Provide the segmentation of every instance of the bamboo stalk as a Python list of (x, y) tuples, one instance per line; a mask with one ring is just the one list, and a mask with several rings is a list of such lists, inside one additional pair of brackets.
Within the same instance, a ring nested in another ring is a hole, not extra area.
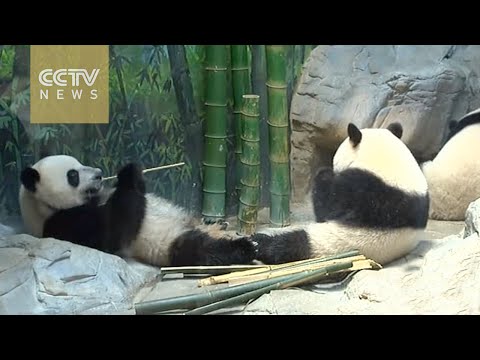
[(159, 272), (164, 275), (169, 274), (175, 274), (179, 273), (186, 274), (206, 274), (210, 275), (217, 274), (225, 274), (233, 272), (231, 271), (239, 272), (248, 270), (253, 269), (264, 269), (269, 267), (266, 265), (231, 265), (227, 266), (193, 266), (171, 267), (162, 267)]
[(302, 260), (282, 264), (274, 265), (269, 265), (264, 268), (253, 269), (242, 271), (238, 271), (223, 275), (213, 276), (198, 281), (198, 286), (200, 287), (218, 284), (228, 282), (232, 279), (240, 277), (245, 277), (255, 275), (286, 268), (299, 266), (338, 259), (346, 258), (356, 256), (360, 254), (358, 250), (354, 250), (332, 256)]
[(233, 108), (235, 128), (235, 144), (236, 186), (237, 196), (239, 196), (241, 188), (240, 180), (242, 172), (241, 155), (242, 151), (241, 134), (241, 114), (243, 101), (242, 96), (251, 92), (251, 86), (249, 76), (249, 66), (247, 45), (231, 45), (232, 79), (234, 104)]
[(243, 104), (241, 118), (241, 135), (242, 145), (241, 162), (242, 166), (241, 187), (238, 212), (239, 234), (251, 235), (255, 232), (258, 213), (258, 208), (260, 200), (260, 150), (259, 109), (259, 95), (243, 95)]
[[(229, 298), (194, 309), (185, 313), (185, 315), (199, 315), (214, 311), (229, 306), (237, 305), (258, 297), (273, 290), (278, 290), (311, 282), (316, 281), (327, 275), (341, 270), (345, 270), (352, 266), (352, 263), (344, 263), (338, 264), (312, 271), (308, 270), (298, 274), (285, 276), (277, 281), (278, 282)], [(240, 286), (248, 286), (249, 284), (244, 285), (237, 285)]]
[(287, 69), (286, 58), (288, 47), (284, 45), (266, 45), (267, 74), (268, 114), (269, 141), (270, 177), (270, 224), (282, 227), (290, 224), (290, 180), (289, 157), (289, 137), (287, 93)]
[(204, 172), (203, 183), (202, 215), (207, 219), (216, 219), (225, 217), (226, 209), (226, 177), (227, 145), (226, 141), (227, 135), (227, 68), (228, 70), (227, 46), (223, 45), (206, 45), (206, 96), (205, 105), (206, 113), (204, 138), (205, 142), (203, 160), (203, 168)]
[[(175, 167), (184, 165), (186, 163), (182, 162), (179, 162), (179, 163), (168, 165), (151, 168), (145, 169), (141, 172), (143, 173), (147, 173), (153, 171)], [(112, 176), (103, 178), (103, 182), (104, 181), (116, 178), (118, 176), (116, 175)]]

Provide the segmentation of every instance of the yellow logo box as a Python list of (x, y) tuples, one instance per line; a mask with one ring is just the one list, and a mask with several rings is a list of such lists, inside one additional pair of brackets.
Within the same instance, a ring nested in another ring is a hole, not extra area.
[(109, 45), (31, 45), (30, 50), (30, 122), (36, 124), (85, 124), (100, 123), (104, 124), (109, 122)]

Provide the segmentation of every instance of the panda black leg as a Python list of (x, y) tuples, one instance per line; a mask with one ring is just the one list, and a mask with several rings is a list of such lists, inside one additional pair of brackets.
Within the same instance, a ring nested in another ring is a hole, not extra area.
[(146, 189), (142, 171), (141, 167), (135, 163), (129, 163), (120, 170), (117, 175), (117, 189), (124, 190), (136, 190), (143, 194), (144, 194)]
[(270, 235), (258, 233), (253, 235), (251, 241), (257, 243), (257, 249), (258, 253), (256, 259), (268, 265), (303, 260), (310, 258), (312, 254), (310, 243), (307, 233), (303, 230), (297, 230), (293, 231), (288, 231), (274, 235)]
[(249, 237), (242, 237), (237, 239), (221, 238), (214, 238), (209, 234), (198, 229), (194, 229), (186, 232), (175, 241), (170, 248), (170, 260), (171, 266), (214, 266), (251, 264), (256, 257), (256, 247)]

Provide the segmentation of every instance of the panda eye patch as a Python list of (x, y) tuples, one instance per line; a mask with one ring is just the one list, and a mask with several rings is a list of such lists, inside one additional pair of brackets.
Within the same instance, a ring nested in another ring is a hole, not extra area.
[(79, 185), (79, 175), (78, 171), (74, 170), (70, 170), (67, 172), (67, 176), (68, 182), (71, 186), (76, 187)]

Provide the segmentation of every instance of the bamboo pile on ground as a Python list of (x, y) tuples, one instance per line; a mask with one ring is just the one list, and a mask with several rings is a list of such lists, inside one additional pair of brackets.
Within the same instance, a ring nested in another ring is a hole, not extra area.
[[(340, 272), (349, 272), (367, 269), (381, 269), (380, 265), (355, 251), (329, 257), (312, 259), (277, 265), (267, 265), (218, 276), (213, 282), (209, 277), (208, 285), (229, 282), (230, 286), (196, 294), (144, 302), (135, 304), (136, 315), (159, 314), (174, 310), (183, 310), (185, 315), (204, 314), (224, 308), (228, 306), (241, 305), (273, 290), (277, 290), (286, 288), (314, 283)], [(239, 284), (232, 284), (239, 279), (243, 280)], [(203, 271), (207, 272), (208, 268), (203, 266)], [(163, 270), (168, 272), (168, 267)]]

